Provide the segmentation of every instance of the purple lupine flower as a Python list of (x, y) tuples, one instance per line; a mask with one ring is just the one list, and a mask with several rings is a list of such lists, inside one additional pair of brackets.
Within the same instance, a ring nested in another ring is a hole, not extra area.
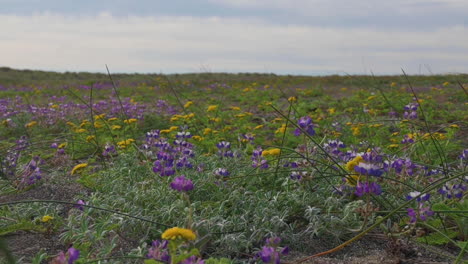
[(117, 153), (116, 152), (115, 146), (111, 145), (112, 144), (107, 143), (104, 148), (104, 150), (102, 154), (102, 156), (106, 157), (107, 156), (113, 154)]
[(463, 183), (453, 184), (455, 183), (446, 183), (445, 185), (441, 187), (438, 191), (441, 195), (445, 196), (448, 199), (459, 199), (463, 198), (464, 194), (465, 193), (467, 189), (467, 185)]
[(307, 134), (311, 136), (315, 135), (314, 125), (312, 122), (312, 121), (311, 117), (307, 116), (305, 116), (298, 119), (298, 126), (302, 129), (296, 128), (293, 135), (298, 136), (302, 133), (301, 129), (307, 132)]
[(218, 155), (222, 157), (234, 157), (234, 153), (230, 150), (231, 144), (231, 143), (226, 141), (222, 141), (216, 144), (216, 145), (218, 149)]
[(185, 138), (191, 138), (192, 136), (190, 132), (188, 131), (184, 131), (180, 132), (177, 132), (176, 137), (176, 138), (180, 139), (181, 138), (187, 139)]
[(404, 118), (407, 119), (417, 119), (418, 115), (417, 114), (417, 110), (419, 106), (419, 104), (417, 103), (411, 103), (407, 105), (405, 105), (404, 110), (405, 110), (404, 114)]
[(214, 172), (214, 173), (216, 176), (227, 177), (231, 174), (230, 173), (227, 169), (223, 168), (217, 168)]
[(268, 167), (268, 162), (262, 155), (263, 150), (262, 149), (261, 147), (257, 147), (257, 149), (253, 150), (251, 159), (252, 161), (252, 167), (255, 168), (267, 169), (269, 166)]
[(178, 263), (183, 264), (205, 264), (205, 261), (201, 258), (194, 255)]
[(72, 264), (79, 258), (80, 252), (80, 251), (72, 247), (70, 247), (67, 252), (68, 256), (68, 264)]
[(428, 217), (433, 216), (434, 214), (434, 212), (430, 210), (430, 206), (424, 207), (424, 203), (418, 203), (418, 207), (417, 210), (416, 210), (412, 208), (407, 208), (407, 212), (409, 217), (410, 217), (410, 223), (414, 223), (416, 222), (418, 218), (422, 221), (426, 221)]
[(359, 182), (356, 184), (355, 191), (355, 195), (359, 197), (367, 193), (371, 193), (376, 195), (380, 195), (382, 193), (381, 186), (378, 184), (374, 182)]
[(417, 191), (412, 191), (414, 192), (411, 192), (406, 196), (407, 200), (410, 200), (416, 197), (417, 197), (416, 200), (418, 202), (424, 202), (429, 200), (430, 198), (430, 194), (426, 193), (426, 194), (421, 195), (421, 192)]
[(290, 179), (294, 180), (298, 180), (298, 181), (302, 179), (306, 174), (308, 172), (302, 171), (304, 172), (296, 171), (292, 171), (290, 175)]
[(162, 261), (168, 263), (170, 262), (170, 256), (168, 252), (168, 244), (169, 244), (167, 240), (159, 241), (161, 240), (154, 240), (148, 253), (146, 256), (149, 259), (154, 259), (160, 261)]
[(265, 240), (265, 246), (262, 247), (261, 251), (257, 253), (257, 258), (262, 260), (265, 263), (272, 263), (279, 264), (280, 262), (280, 258), (282, 255), (286, 255), (290, 252), (288, 247), (280, 248), (279, 245), (281, 241), (282, 240), (278, 237), (272, 237)]
[(356, 172), (362, 175), (367, 175), (372, 176), (379, 177), (383, 174), (383, 170), (378, 166), (374, 165), (376, 164), (362, 163), (362, 162), (355, 166), (354, 168), (355, 172)]
[(468, 158), (468, 149), (464, 149), (462, 152), (462, 154), (458, 157), (462, 160), (467, 160)]
[(413, 143), (415, 142), (413, 138), (408, 135), (404, 135), (404, 139), (400, 142), (403, 144), (408, 144)]
[(194, 185), (192, 181), (189, 179), (188, 179), (184, 177), (186, 176), (182, 175), (178, 177), (177, 177), (171, 182), (170, 187), (175, 190), (179, 192), (185, 192), (190, 191), (194, 189)]
[(74, 207), (81, 211), (84, 211), (84, 205), (86, 205), (86, 203), (84, 201), (80, 199), (81, 200), (78, 200), (76, 204), (75, 203)]

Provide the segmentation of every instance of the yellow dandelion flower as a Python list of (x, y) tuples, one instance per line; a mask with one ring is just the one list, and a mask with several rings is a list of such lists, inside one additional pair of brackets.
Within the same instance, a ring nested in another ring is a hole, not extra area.
[(235, 115), (235, 117), (240, 118), (242, 118), (246, 116), (246, 114), (244, 113), (240, 114)]
[(91, 123), (87, 120), (83, 120), (80, 125), (80, 129), (81, 128)]
[(399, 135), (399, 132), (394, 132), (390, 135), (395, 136)]
[(216, 111), (218, 107), (218, 105), (209, 105), (206, 111), (209, 112)]
[(89, 165), (86, 163), (82, 163), (80, 164), (79, 164), (73, 167), (72, 172), (71, 170), (71, 175), (75, 174), (78, 171), (87, 167)]
[(297, 100), (298, 99), (294, 96), (292, 96), (288, 98), (288, 101), (291, 102), (296, 102)]
[(453, 128), (457, 128), (458, 130), (459, 126), (458, 124), (452, 124), (448, 127)]
[(358, 165), (359, 163), (363, 161), (363, 158), (362, 157), (358, 155), (359, 156), (357, 156), (353, 159), (351, 161), (347, 162), (345, 166), (347, 170), (351, 172), (354, 171), (354, 167)]
[(32, 121), (28, 123), (24, 126), (27, 128), (30, 128), (36, 126), (37, 125), (37, 121)]
[(89, 142), (93, 141), (96, 137), (93, 135), (88, 136), (86, 137), (86, 141)]
[(97, 115), (94, 116), (95, 121), (96, 120), (103, 119), (106, 115), (104, 112), (103, 114)]
[(252, 88), (246, 87), (248, 88), (244, 88), (243, 91), (244, 92), (248, 92), (252, 91)]
[(195, 140), (199, 141), (203, 141), (204, 138), (198, 135), (194, 135), (192, 138)]
[(111, 128), (113, 130), (117, 130), (121, 129), (121, 126), (119, 125), (112, 125)]
[(192, 104), (193, 106), (193, 101), (189, 101), (184, 104), (184, 108), (187, 108), (191, 106)]
[(177, 126), (171, 126), (169, 129), (171, 132), (174, 131), (178, 130), (180, 128)]
[(167, 240), (183, 239), (186, 240), (194, 240), (196, 239), (196, 235), (192, 230), (183, 228), (175, 227), (168, 229), (161, 235), (162, 239)]
[(239, 111), (242, 109), (239, 107), (235, 106), (231, 106), (230, 109), (234, 111)]
[(51, 105), (51, 108), (56, 109), (60, 108), (59, 107), (59, 105), (55, 104)]
[(387, 147), (392, 148), (397, 148), (400, 146), (397, 144), (391, 144)]
[(258, 125), (254, 127), (254, 130), (256, 130), (260, 129), (264, 127), (264, 125)]
[(41, 222), (47, 223), (48, 222), (54, 219), (55, 218), (49, 215), (45, 215), (41, 218)]
[(327, 109), (327, 110), (329, 114), (334, 114), (336, 111), (336, 109), (334, 108), (331, 108)]
[(87, 132), (87, 130), (83, 128), (81, 128), (74, 131), (77, 133), (83, 133)]
[(287, 126), (286, 128), (286, 124), (282, 124), (282, 126), (275, 131), (275, 134), (284, 133), (285, 133)]
[(211, 133), (212, 131), (212, 129), (210, 128), (205, 128), (203, 132), (203, 135), (207, 135)]
[(171, 132), (171, 130), (167, 129), (163, 129), (165, 130), (161, 130), (160, 133), (162, 134), (166, 134)]
[(94, 122), (94, 127), (97, 128), (102, 128), (104, 126), (103, 123), (99, 122)]
[(451, 84), (447, 81), (443, 83), (444, 88), (445, 87)]
[(59, 149), (65, 148), (67, 145), (66, 141), (65, 143), (62, 143), (59, 145), (58, 146)]
[(272, 105), (272, 102), (266, 102), (264, 103), (267, 107), (268, 106)]
[(355, 126), (351, 128), (353, 136), (357, 136), (361, 134), (360, 128), (359, 126)]
[(272, 148), (274, 149), (265, 150), (262, 152), (262, 156), (276, 156), (280, 155), (281, 151), (281, 149), (277, 148)]
[(137, 122), (138, 120), (134, 118), (132, 118), (124, 120), (124, 123), (129, 124), (131, 124)]
[(110, 118), (109, 117), (108, 121), (115, 121), (119, 119), (115, 117), (114, 117)]
[(374, 99), (377, 97), (374, 95), (370, 96), (366, 99), (369, 101)]

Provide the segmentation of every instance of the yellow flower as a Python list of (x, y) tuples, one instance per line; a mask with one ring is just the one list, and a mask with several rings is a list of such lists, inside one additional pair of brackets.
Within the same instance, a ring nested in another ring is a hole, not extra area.
[(82, 133), (87, 132), (87, 130), (82, 128), (75, 130), (76, 133)]
[(397, 144), (391, 144), (387, 147), (392, 148), (397, 148), (400, 146)]
[(71, 175), (75, 174), (78, 171), (88, 166), (88, 164), (86, 163), (82, 163), (80, 164), (79, 164), (73, 167), (72, 172), (71, 170)]
[(389, 85), (392, 87), (398, 86), (397, 85), (397, 83), (395, 82), (393, 82)]
[(281, 133), (285, 133), (287, 126), (286, 128), (286, 124), (282, 124), (282, 126), (275, 131), (275, 134)]
[(291, 102), (296, 102), (297, 100), (298, 99), (294, 96), (292, 96), (288, 98), (288, 101)]
[(372, 96), (370, 96), (366, 99), (369, 101), (374, 99), (375, 98), (377, 97), (374, 95)]
[(121, 129), (121, 126), (119, 125), (112, 125), (111, 128), (112, 130), (116, 130)]
[(360, 127), (356, 126), (355, 126), (350, 129), (354, 132), (351, 133), (355, 136), (357, 136), (361, 134)]
[(90, 142), (96, 138), (94, 135), (89, 135), (91, 136), (87, 136), (86, 139), (87, 142)]
[(114, 117), (110, 118), (109, 117), (108, 121), (115, 121), (119, 119), (115, 117)]
[(373, 124), (368, 126), (371, 128), (377, 128), (383, 126), (383, 124)]
[(26, 128), (30, 128), (36, 125), (37, 125), (37, 121), (32, 121), (28, 123), (25, 125)]
[(212, 129), (210, 128), (205, 128), (203, 132), (203, 135), (207, 135), (212, 132)]
[(279, 148), (272, 148), (274, 149), (265, 150), (262, 152), (262, 156), (276, 156), (280, 155), (281, 151)]
[(41, 220), (42, 222), (46, 223), (54, 219), (55, 218), (49, 215), (46, 215), (42, 217)]
[(343, 87), (339, 90), (343, 91), (343, 92), (348, 90), (348, 88), (347, 87)]
[(329, 114), (333, 114), (337, 111), (336, 110), (335, 108), (330, 108), (327, 110), (329, 113)]
[(58, 147), (60, 149), (65, 148), (67, 145), (66, 141), (65, 143), (61, 143)]
[(94, 127), (97, 128), (102, 128), (104, 125), (100, 122), (94, 122)]
[(196, 235), (192, 230), (183, 228), (175, 227), (168, 229), (161, 235), (162, 239), (169, 240), (181, 239), (188, 240), (194, 240), (196, 239)]
[(71, 127), (75, 127), (77, 126), (73, 123), (71, 122), (67, 122), (65, 123)]
[(230, 109), (234, 111), (239, 111), (242, 109), (239, 107), (235, 106), (231, 106)]
[(193, 101), (189, 101), (184, 104), (184, 108), (186, 108), (190, 107), (193, 103)]
[(171, 132), (174, 131), (178, 130), (180, 128), (177, 126), (171, 126), (169, 129)]
[(363, 162), (363, 158), (362, 157), (358, 155), (359, 156), (357, 156), (353, 159), (347, 163), (346, 164), (345, 166), (347, 170), (351, 172), (354, 171), (354, 167), (358, 165), (362, 160)]
[(260, 129), (264, 127), (263, 125), (256, 125), (258, 126), (254, 127), (254, 130)]
[(80, 123), (80, 128), (84, 127), (85, 126), (90, 123), (88, 120), (83, 120), (81, 124)]
[(171, 130), (167, 129), (163, 129), (165, 130), (161, 130), (160, 133), (162, 134), (166, 134), (171, 132)]
[(450, 85), (450, 83), (448, 82), (444, 82), (443, 85), (444, 87)]
[(194, 135), (192, 138), (195, 140), (199, 141), (203, 141), (204, 138), (198, 135)]
[(116, 143), (118, 144), (117, 145), (121, 148), (125, 148), (135, 141), (134, 139), (126, 139), (128, 140), (124, 140)]
[(96, 120), (103, 119), (106, 115), (104, 112), (103, 114), (97, 115), (94, 116), (95, 121)]
[(56, 109), (60, 108), (59, 107), (59, 105), (55, 104), (51, 105), (51, 108)]
[(207, 111), (206, 109), (207, 112), (216, 111), (218, 107), (218, 105), (212, 105), (208, 106)]
[(133, 118), (128, 119), (124, 120), (124, 123), (129, 124), (137, 122), (137, 119)]
[(459, 128), (459, 125), (457, 124), (452, 124), (448, 127), (453, 128)]

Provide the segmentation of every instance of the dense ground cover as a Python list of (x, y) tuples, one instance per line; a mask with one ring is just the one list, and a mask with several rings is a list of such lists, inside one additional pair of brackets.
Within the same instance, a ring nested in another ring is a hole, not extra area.
[[(255, 261), (269, 263), (303, 261), (309, 256), (351, 243), (344, 253), (363, 241), (378, 249), (389, 248), (382, 257), (392, 261), (426, 259), (463, 263), (468, 235), (466, 190), (468, 185), (467, 100), (468, 75), (391, 77), (347, 76), (314, 77), (249, 74), (136, 75), (63, 74), (29, 71), (17, 71), (2, 67), (0, 71), (0, 221), (0, 237), (5, 245), (3, 250), (24, 263), (153, 263), (159, 262), (184, 263), (222, 263)], [(306, 261), (339, 261), (347, 256), (334, 253), (335, 259), (314, 258)]]

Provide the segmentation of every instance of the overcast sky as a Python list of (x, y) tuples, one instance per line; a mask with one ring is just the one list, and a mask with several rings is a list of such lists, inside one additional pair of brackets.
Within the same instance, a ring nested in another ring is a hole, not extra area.
[(264, 72), (280, 74), (302, 74), (311, 75), (322, 74), (400, 74), (402, 69), (411, 74), (449, 73), (468, 73), (468, 0), (288, 0), (202, 0), (196, 1), (168, 0), (0, 0), (0, 65), (16, 68), (62, 71), (83, 71), (104, 72), (106, 63), (113, 72), (154, 72), (158, 73), (209, 72)]

